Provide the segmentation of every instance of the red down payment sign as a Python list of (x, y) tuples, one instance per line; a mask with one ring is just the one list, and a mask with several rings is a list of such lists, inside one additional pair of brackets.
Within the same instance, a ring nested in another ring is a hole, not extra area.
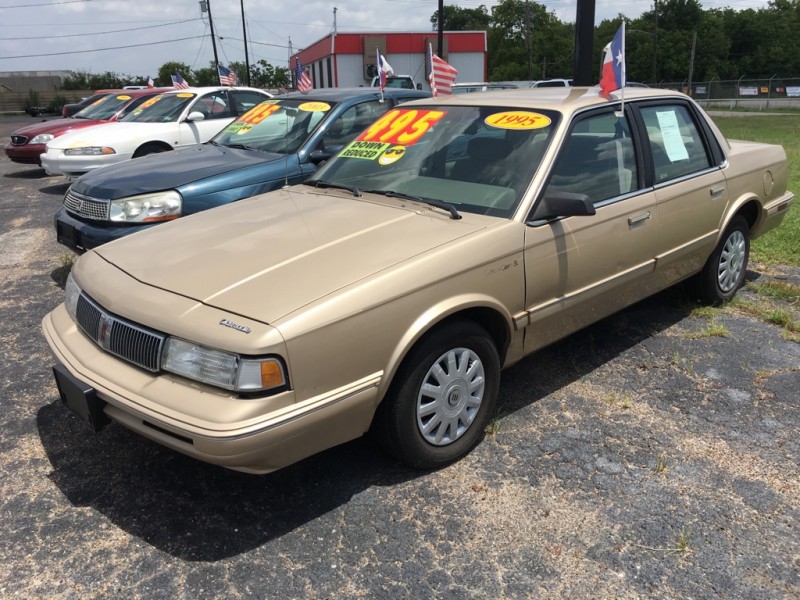
[(393, 145), (401, 145), (410, 146), (417, 142), (430, 128), (434, 124), (446, 114), (444, 111), (407, 109), (396, 109), (386, 113), (358, 137), (356, 141), (377, 142)]

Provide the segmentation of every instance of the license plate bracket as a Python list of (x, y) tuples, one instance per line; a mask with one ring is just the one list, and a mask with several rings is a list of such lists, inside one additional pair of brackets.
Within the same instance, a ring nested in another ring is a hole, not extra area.
[(53, 372), (62, 402), (76, 415), (89, 425), (92, 430), (96, 432), (100, 431), (109, 421), (103, 410), (106, 403), (98, 397), (92, 387), (76, 378), (62, 365), (58, 364), (53, 367)]

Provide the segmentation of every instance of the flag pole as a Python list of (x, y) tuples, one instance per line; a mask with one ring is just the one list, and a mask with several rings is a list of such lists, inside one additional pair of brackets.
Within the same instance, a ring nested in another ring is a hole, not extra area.
[(626, 66), (627, 59), (626, 55), (625, 40), (626, 35), (625, 32), (625, 22), (623, 19), (622, 24), (622, 46), (621, 50), (623, 58), (622, 63), (621, 69), (622, 73), (622, 86), (620, 91), (621, 93), (621, 117), (624, 117), (624, 91), (627, 83)]

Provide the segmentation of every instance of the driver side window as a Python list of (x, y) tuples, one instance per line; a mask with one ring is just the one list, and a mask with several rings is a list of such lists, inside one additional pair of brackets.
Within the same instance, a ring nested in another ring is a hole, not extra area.
[(579, 121), (574, 125), (563, 145), (550, 176), (546, 192), (568, 192), (585, 194), (595, 203), (638, 190), (638, 176), (635, 154), (627, 119), (618, 117), (612, 112), (605, 113), (590, 116)]

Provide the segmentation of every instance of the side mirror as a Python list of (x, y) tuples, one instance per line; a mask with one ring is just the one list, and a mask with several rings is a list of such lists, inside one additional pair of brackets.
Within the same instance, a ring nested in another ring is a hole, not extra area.
[(310, 162), (318, 166), (331, 158), (331, 157), (342, 147), (338, 146), (334, 148), (317, 149), (310, 153), (308, 159)]
[(549, 192), (543, 197), (533, 213), (530, 221), (549, 220), (560, 217), (573, 216), (588, 216), (595, 215), (596, 211), (592, 202), (588, 196), (584, 194), (569, 192)]
[(205, 116), (202, 112), (198, 111), (192, 111), (194, 112), (190, 112), (188, 116), (186, 117), (186, 121), (190, 122), (199, 121), (205, 120)]
[(423, 88), (422, 89), (422, 85), (421, 83), (417, 83), (416, 85), (416, 89), (421, 91)]

